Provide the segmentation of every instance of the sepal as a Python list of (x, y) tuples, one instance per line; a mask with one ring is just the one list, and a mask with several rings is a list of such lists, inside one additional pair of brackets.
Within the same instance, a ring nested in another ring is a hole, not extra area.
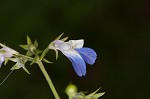
[(28, 50), (28, 45), (19, 45), (22, 49), (27, 50)]
[(100, 88), (98, 89), (92, 93), (86, 96), (86, 99), (97, 99), (105, 94), (105, 92), (100, 93), (96, 93), (100, 90)]
[(9, 59), (10, 58), (5, 58), (4, 65), (6, 65), (8, 63)]
[(68, 38), (69, 37), (66, 37), (60, 40), (65, 41), (68, 39)]
[(59, 35), (55, 40), (59, 40), (63, 35), (65, 33), (63, 33)]
[(32, 44), (32, 42), (29, 36), (27, 34), (27, 44), (30, 45)]
[(52, 62), (51, 62), (48, 60), (44, 58), (42, 60), (46, 63), (54, 63)]
[(38, 47), (38, 43), (36, 39), (34, 42), (34, 46), (37, 48)]

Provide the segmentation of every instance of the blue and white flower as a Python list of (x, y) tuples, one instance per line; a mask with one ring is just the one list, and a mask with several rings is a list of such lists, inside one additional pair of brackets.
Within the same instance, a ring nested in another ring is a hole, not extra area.
[(55, 40), (53, 43), (53, 47), (50, 47), (50, 49), (59, 50), (71, 61), (74, 69), (78, 76), (85, 76), (86, 74), (86, 66), (85, 61), (88, 64), (92, 65), (94, 64), (97, 57), (97, 56), (96, 52), (92, 49), (91, 48), (83, 47), (84, 43), (84, 40), (82, 39), (78, 40), (70, 40), (67, 42), (65, 42), (61, 40)]
[(0, 50), (0, 68), (3, 62), (4, 62), (6, 58), (10, 58), (13, 57), (14, 54), (20, 54), (18, 52), (0, 43), (0, 45), (2, 48)]

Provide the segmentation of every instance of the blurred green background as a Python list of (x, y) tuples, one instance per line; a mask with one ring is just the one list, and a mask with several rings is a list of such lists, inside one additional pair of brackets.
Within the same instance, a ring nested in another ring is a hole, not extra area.
[[(74, 71), (70, 61), (61, 53), (59, 53), (59, 57), (57, 61), (55, 59), (54, 52), (52, 51), (46, 56), (49, 60), (54, 61), (54, 64), (44, 64), (47, 70), (50, 75), (55, 86), (62, 99), (68, 99), (64, 91), (66, 86), (71, 82), (77, 85), (80, 91), (87, 91), (92, 92), (101, 86), (101, 91), (105, 91), (107, 93), (101, 99), (146, 99), (150, 98), (149, 94), (150, 84), (149, 72), (150, 68), (150, 24), (150, 8), (149, 6), (150, 2), (147, 0), (139, 0), (141, 1), (133, 0), (44, 0), (40, 1), (36, 0), (0, 0), (0, 42), (4, 43), (22, 53), (26, 53), (17, 45), (26, 43), (26, 35), (29, 35), (33, 40), (36, 39), (38, 40), (40, 49), (44, 49), (52, 40), (63, 32), (65, 33), (65, 36), (69, 36), (69, 39), (78, 39), (83, 38), (85, 41), (85, 46), (93, 48), (97, 53), (98, 57), (96, 62), (93, 66), (87, 65), (87, 75), (84, 77), (78, 77)], [(37, 65), (30, 66), (29, 64), (25, 64), (32, 75), (29, 75), (21, 69), (14, 72), (0, 88), (0, 99), (54, 99), (53, 95), (46, 81)], [(10, 71), (9, 70), (14, 63), (10, 63), (6, 66), (2, 66), (0, 70), (0, 82), (4, 79)]]

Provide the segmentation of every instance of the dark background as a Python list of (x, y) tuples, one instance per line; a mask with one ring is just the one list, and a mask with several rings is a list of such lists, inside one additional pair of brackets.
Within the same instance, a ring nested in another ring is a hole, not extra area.
[[(78, 39), (82, 38), (86, 41), (84, 46), (93, 48), (97, 53), (98, 57), (96, 62), (93, 66), (87, 65), (87, 75), (84, 77), (78, 77), (74, 71), (70, 61), (61, 53), (59, 53), (59, 57), (57, 61), (55, 59), (54, 52), (52, 51), (46, 56), (49, 60), (54, 61), (54, 64), (44, 64), (47, 70), (50, 75), (55, 86), (62, 99), (66, 99), (67, 97), (64, 91), (66, 86), (71, 82), (77, 85), (80, 90), (92, 92), (101, 86), (101, 92), (105, 91), (106, 93), (101, 99), (146, 99), (150, 98), (149, 94), (150, 86), (149, 71), (150, 67), (150, 11), (149, 0), (140, 0), (142, 1), (134, 0), (44, 0), (40, 1), (36, 0), (0, 0), (0, 42), (6, 44), (21, 53), (26, 53), (17, 45), (26, 43), (26, 35), (29, 35), (33, 40), (36, 39), (38, 40), (40, 49), (44, 49), (52, 40), (63, 32), (66, 34), (63, 36), (69, 36), (69, 39)], [(48, 85), (39, 68), (36, 64), (31, 66), (29, 64), (25, 64), (32, 75), (29, 75), (21, 69), (17, 70), (8, 78), (4, 84), (0, 86), (0, 99), (54, 99), (53, 95)], [(3, 66), (0, 70), (0, 82), (4, 79), (10, 71), (8, 70), (13, 66), (13, 62), (6, 65), (8, 66)]]

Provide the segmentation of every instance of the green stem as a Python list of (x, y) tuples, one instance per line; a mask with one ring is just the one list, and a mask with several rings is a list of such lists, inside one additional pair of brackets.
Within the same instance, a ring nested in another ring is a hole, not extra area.
[(40, 61), (37, 62), (37, 63), (39, 66), (41, 70), (47, 81), (49, 85), (49, 86), (53, 93), (56, 99), (60, 99), (60, 98), (51, 80), (50, 77), (47, 72), (45, 68), (44, 67), (43, 63)]

